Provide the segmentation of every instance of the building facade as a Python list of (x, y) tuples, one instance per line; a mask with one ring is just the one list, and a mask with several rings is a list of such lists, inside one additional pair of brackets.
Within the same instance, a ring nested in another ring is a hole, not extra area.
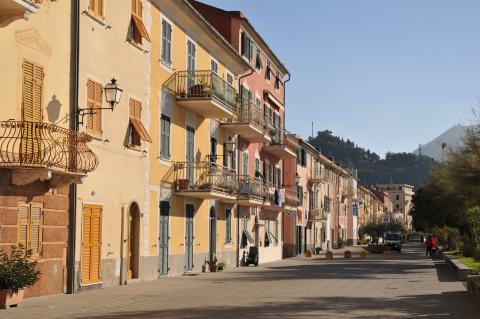
[(406, 229), (412, 229), (412, 219), (409, 213), (412, 207), (412, 198), (414, 194), (414, 187), (410, 185), (404, 184), (381, 184), (376, 186), (378, 189), (385, 192), (389, 195), (390, 199), (393, 204), (393, 212), (396, 218), (402, 223), (403, 223)]

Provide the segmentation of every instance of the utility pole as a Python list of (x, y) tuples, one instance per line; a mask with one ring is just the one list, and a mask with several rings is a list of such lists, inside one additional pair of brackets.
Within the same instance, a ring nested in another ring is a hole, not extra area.
[(419, 157), (423, 156), (422, 155), (422, 151), (421, 146), (423, 145), (419, 144)]
[(313, 141), (314, 135), (314, 123), (312, 120), (311, 125), (311, 135)]

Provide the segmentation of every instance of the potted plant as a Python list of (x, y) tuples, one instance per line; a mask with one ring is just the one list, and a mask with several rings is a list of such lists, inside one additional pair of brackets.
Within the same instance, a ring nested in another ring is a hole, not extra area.
[(325, 259), (330, 260), (334, 259), (333, 258), (333, 252), (329, 250), (327, 250), (325, 254)]
[(215, 255), (212, 260), (208, 261), (210, 272), (217, 272), (218, 267), (217, 264), (217, 259)]
[(226, 266), (225, 262), (219, 262), (218, 265), (218, 270), (220, 271), (224, 270)]
[(345, 251), (344, 252), (344, 258), (347, 258), (348, 259), (352, 257), (351, 251), (347, 250)]
[(32, 254), (32, 250), (26, 250), (20, 243), (18, 246), (12, 245), (10, 254), (3, 250), (0, 250), (0, 308), (5, 309), (12, 306), (16, 306), (23, 300), (24, 288), (34, 285), (38, 281), (40, 273), (37, 269), (37, 261), (31, 259)]

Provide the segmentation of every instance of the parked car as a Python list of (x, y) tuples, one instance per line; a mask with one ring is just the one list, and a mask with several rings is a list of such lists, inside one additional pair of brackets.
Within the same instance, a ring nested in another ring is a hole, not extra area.
[(385, 237), (384, 244), (388, 246), (391, 250), (396, 250), (399, 252), (401, 252), (402, 242), (402, 237), (400, 234), (394, 233), (387, 233)]

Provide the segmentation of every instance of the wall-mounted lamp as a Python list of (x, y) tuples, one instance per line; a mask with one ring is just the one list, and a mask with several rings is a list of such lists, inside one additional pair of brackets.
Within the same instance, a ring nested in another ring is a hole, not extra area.
[(294, 181), (296, 185), (297, 184), (298, 185), (300, 181), (301, 178), (300, 177), (297, 171), (294, 177)]
[(116, 82), (115, 78), (112, 78), (111, 82), (105, 85), (103, 89), (105, 94), (106, 101), (111, 107), (83, 108), (79, 108), (77, 111), (77, 115), (79, 118), (79, 124), (84, 124), (83, 120), (85, 115), (90, 114), (94, 114), (98, 111), (105, 110), (114, 110), (114, 108), (120, 101), (123, 90)]

